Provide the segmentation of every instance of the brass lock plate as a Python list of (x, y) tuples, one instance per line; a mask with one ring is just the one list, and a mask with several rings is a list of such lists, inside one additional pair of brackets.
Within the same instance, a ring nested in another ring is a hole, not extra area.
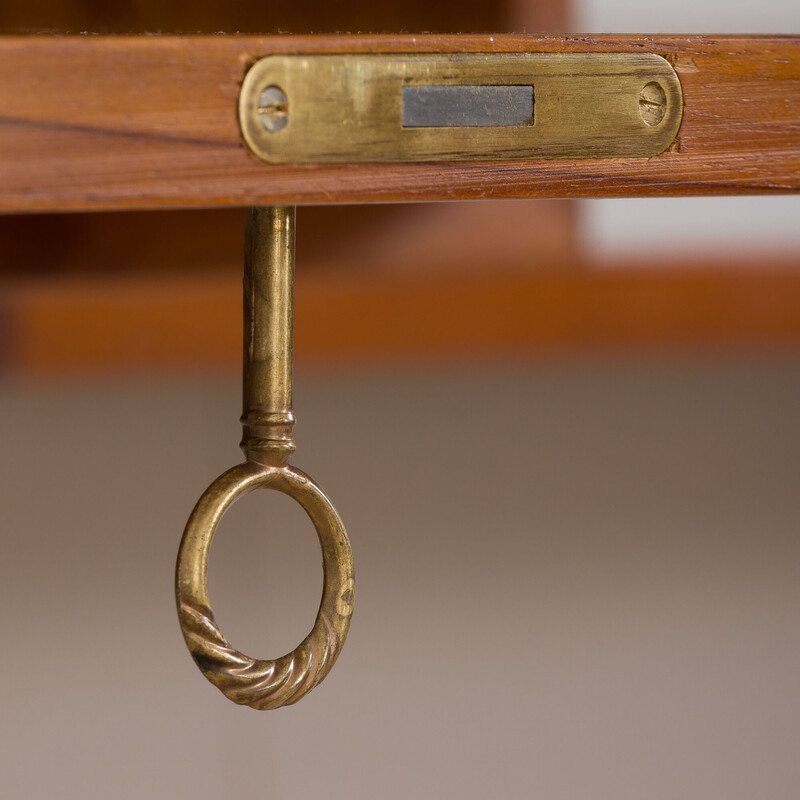
[(569, 54), (518, 53), (514, 54), (364, 54), (266, 56), (254, 64), (244, 78), (239, 100), (240, 129), (249, 148), (263, 161), (281, 164), (450, 161), (491, 161), (521, 159), (653, 157), (666, 150), (676, 138), (682, 120), (683, 102), (680, 80), (667, 60), (657, 54)]

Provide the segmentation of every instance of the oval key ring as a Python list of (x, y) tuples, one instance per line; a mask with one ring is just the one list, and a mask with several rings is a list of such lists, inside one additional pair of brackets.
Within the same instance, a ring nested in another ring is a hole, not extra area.
[[(297, 702), (327, 675), (337, 658), (348, 633), (354, 600), (354, 570), (350, 545), (343, 523), (328, 497), (307, 475), (287, 464), (294, 447), (292, 432), (294, 417), (291, 410), (294, 208), (248, 208), (246, 229), (244, 299), (244, 379), (243, 448), (248, 460), (224, 473), (211, 484), (196, 505), (186, 525), (178, 555), (176, 574), (176, 596), (180, 623), (187, 646), (202, 673), (232, 701), (259, 709), (270, 709)], [(321, 604), (312, 630), (293, 652), (273, 660), (249, 658), (230, 645), (214, 620), (207, 585), (208, 552), (216, 529), (226, 510), (240, 497), (262, 487), (286, 493), (300, 504), (312, 520), (322, 548), (324, 577)]]
[[(203, 674), (232, 701), (259, 709), (268, 709), (294, 703), (321, 681), (332, 667), (347, 636), (352, 610), (354, 577), (351, 550), (341, 519), (324, 492), (303, 473), (290, 467), (280, 469), (268, 468), (249, 462), (232, 468), (215, 480), (199, 500), (187, 524), (178, 555), (176, 590), (181, 625), (188, 648)], [(268, 488), (283, 492), (297, 501), (309, 515), (318, 533), (323, 555), (324, 582), (321, 604), (312, 630), (294, 651), (275, 660), (258, 660), (242, 654), (230, 645), (215, 623), (207, 590), (207, 569), (209, 549), (216, 527), (227, 509), (240, 497), (258, 488)]]

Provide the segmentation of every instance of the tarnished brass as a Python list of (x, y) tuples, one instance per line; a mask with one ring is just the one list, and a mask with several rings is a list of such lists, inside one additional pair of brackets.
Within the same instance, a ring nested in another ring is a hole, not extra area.
[(248, 147), (266, 162), (302, 164), (325, 163), (443, 161), (489, 161), (517, 159), (652, 157), (666, 150), (676, 138), (682, 121), (683, 103), (680, 80), (668, 61), (655, 53), (520, 53), (512, 54), (402, 54), (274, 55), (260, 59), (246, 74), (239, 97), (240, 127)]
[[(188, 520), (179, 549), (176, 573), (176, 594), (180, 624), (188, 647), (201, 672), (233, 702), (267, 710), (296, 702), (327, 676), (344, 644), (349, 629), (354, 597), (354, 571), (350, 545), (343, 523), (327, 496), (307, 475), (287, 464), (294, 449), (292, 401), (294, 243), (294, 208), (248, 208), (245, 239), (243, 439), (241, 445), (248, 461), (225, 472), (204, 492)], [(207, 585), (208, 555), (212, 537), (223, 514), (237, 498), (258, 488), (268, 488), (288, 494), (304, 508), (315, 526), (322, 548), (324, 577), (321, 604), (312, 630), (294, 651), (275, 660), (258, 660), (242, 654), (230, 645), (214, 621)]]

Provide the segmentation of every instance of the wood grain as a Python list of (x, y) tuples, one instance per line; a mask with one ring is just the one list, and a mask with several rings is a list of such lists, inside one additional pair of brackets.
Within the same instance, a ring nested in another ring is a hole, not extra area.
[[(549, 196), (604, 196), (795, 192), (800, 190), (800, 37), (632, 37), (440, 36), (251, 37), (0, 37), (0, 211), (25, 211), (213, 206), (271, 203), (346, 203)], [(235, 103), (242, 75), (253, 60), (269, 53), (326, 52), (412, 52), (656, 52), (670, 59), (682, 80), (686, 114), (677, 147), (653, 159), (524, 161), (507, 163), (299, 167), (269, 166), (252, 158), (240, 143)]]
[[(546, 272), (425, 274), (375, 273), (371, 275), (298, 273), (296, 291), (296, 356), (299, 364), (333, 367), (356, 364), (391, 365), (401, 362), (440, 364), (444, 362), (495, 363), (511, 359), (578, 354), (639, 354), (800, 350), (800, 270), (797, 258), (762, 258), (737, 261), (685, 261), (680, 271), (658, 263), (650, 271), (624, 261), (600, 270), (580, 263), (553, 265)], [(170, 276), (97, 276), (80, 279), (4, 280), (0, 318), (6, 371), (21, 375), (67, 375), (142, 372), (188, 373), (241, 368), (241, 282), (238, 270), (223, 274)]]

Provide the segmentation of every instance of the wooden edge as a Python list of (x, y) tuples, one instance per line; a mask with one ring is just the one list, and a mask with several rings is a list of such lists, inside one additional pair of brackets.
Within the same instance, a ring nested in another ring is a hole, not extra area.
[[(646, 271), (622, 263), (610, 268), (563, 266), (549, 271), (486, 276), (481, 274), (385, 274), (329, 276), (298, 273), (296, 296), (296, 353), (299, 365), (385, 364), (453, 361), (490, 362), (549, 355), (763, 350), (800, 348), (800, 261), (789, 259), (752, 264), (690, 263), (680, 270), (656, 266)], [(90, 374), (127, 371), (185, 373), (241, 368), (241, 290), (239, 274), (232, 270), (227, 274), (160, 279), (124, 278), (86, 280), (5, 282), (1, 318), (6, 372), (23, 375)]]
[[(800, 192), (800, 37), (571, 36), (405, 36), (236, 37), (0, 37), (0, 212), (240, 205), (271, 203), (348, 203), (549, 196), (555, 197)], [(685, 104), (684, 122), (673, 148), (655, 158), (495, 162), (468, 164), (375, 164), (301, 167), (266, 165), (248, 154), (240, 139), (236, 113), (238, 90), (247, 65), (265, 54), (327, 52), (654, 52), (670, 60), (681, 79)]]

